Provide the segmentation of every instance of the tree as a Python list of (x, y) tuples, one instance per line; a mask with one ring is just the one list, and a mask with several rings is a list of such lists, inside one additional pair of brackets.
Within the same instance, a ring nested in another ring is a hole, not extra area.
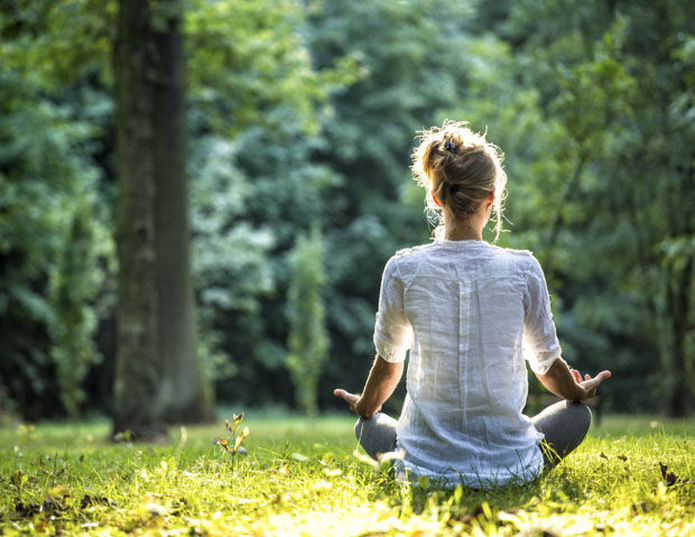
[(286, 298), (291, 272), (286, 261), (300, 231), (309, 229), (313, 221), (323, 221), (327, 209), (324, 196), (341, 180), (330, 167), (312, 160), (313, 149), (326, 143), (320, 129), (322, 119), (329, 113), (329, 96), (349, 84), (358, 75), (353, 60), (341, 57), (315, 70), (308, 44), (306, 19), (308, 11), (303, 3), (271, 0), (228, 2), (193, 1), (186, 17), (186, 40), (188, 49), (191, 151), (190, 173), (193, 192), (194, 264), (198, 300), (201, 350), (213, 366), (218, 397), (246, 404), (291, 403), (293, 395), (286, 366), (288, 331)]
[(88, 117), (101, 96), (96, 92), (69, 91), (84, 86), (104, 42), (103, 21), (92, 13), (77, 11), (66, 25), (66, 2), (6, 3), (0, 11), (0, 62), (3, 66), (0, 81), (0, 313), (0, 408), (12, 406), (26, 419), (48, 418), (67, 413), (72, 417), (78, 417), (85, 403), (84, 382), (88, 369), (102, 358), (94, 345), (97, 318), (109, 300), (103, 281), (111, 275), (112, 244), (108, 227), (108, 214), (99, 196), (99, 184), (103, 174), (90, 157), (95, 133), (99, 130)]
[(198, 420), (212, 417), (212, 395), (195, 352), (192, 289), (189, 272), (187, 198), (185, 174), (185, 117), (180, 26), (181, 6), (173, 0), (148, 3), (131, 0), (121, 0), (114, 63), (119, 190), (116, 220), (116, 237), (119, 267), (118, 311), (118, 349), (113, 411), (113, 431), (130, 430), (133, 435), (146, 439), (161, 434), (164, 420)]
[(182, 31), (183, 6), (179, 0), (159, 0), (154, 6), (151, 15), (154, 49), (153, 66), (155, 74), (152, 87), (153, 103), (152, 111), (154, 176), (154, 234), (156, 261), (155, 270), (157, 285), (157, 349), (162, 381), (159, 390), (158, 411), (162, 419), (169, 421), (203, 421), (212, 419), (214, 415), (212, 387), (205, 374), (196, 346), (193, 287), (191, 273), (188, 199), (186, 107), (185, 94), (185, 68)]
[[(325, 236), (327, 273), (330, 279), (330, 297), (327, 301), (327, 319), (334, 351), (323, 376), (329, 386), (334, 383), (360, 386), (363, 381), (361, 368), (354, 367), (356, 357), (361, 357), (367, 365), (374, 353), (372, 338), (381, 272), (387, 259), (400, 248), (426, 241), (429, 231), (423, 212), (423, 196), (410, 180), (409, 161), (416, 132), (439, 121), (441, 110), (451, 110), (459, 100), (464, 74), (460, 54), (464, 31), (462, 26), (470, 12), (470, 6), (437, 0), (393, 2), (389, 0), (376, 0), (368, 2), (343, 2), (319, 1), (311, 3), (308, 34), (314, 62), (319, 69), (332, 65), (338, 58), (350, 58), (357, 66), (358, 79), (332, 96), (330, 113), (324, 116), (322, 135), (324, 139), (313, 151), (312, 160), (329, 166), (341, 179), (325, 192), (322, 224)], [(323, 395), (327, 401), (333, 396), (327, 391)]]
[[(559, 330), (572, 357), (599, 369), (609, 364), (621, 381), (610, 384), (603, 393), (618, 407), (653, 409), (658, 396), (669, 414), (684, 415), (691, 406), (692, 390), (693, 262), (693, 222), (689, 209), (695, 200), (693, 176), (693, 75), (692, 33), (687, 26), (694, 16), (692, 4), (675, 1), (639, 5), (628, 2), (563, 2), (514, 2), (495, 30), (510, 45), (517, 60), (517, 76), (523, 87), (537, 91), (540, 110), (557, 134), (539, 157), (540, 173), (522, 179), (527, 185), (523, 212), (529, 234), (549, 268), (551, 284), (560, 290), (561, 299), (555, 302), (560, 314)], [(552, 209), (539, 212), (539, 202)], [(519, 207), (518, 196), (511, 199)]]
[(325, 278), (323, 259), (323, 242), (319, 228), (315, 225), (309, 235), (303, 234), (298, 236), (296, 245), (290, 256), (291, 260), (291, 277), (288, 292), (288, 317), (290, 328), (288, 343), (290, 353), (287, 358), (287, 366), (290, 371), (295, 390), (295, 399), (298, 407), (306, 414), (315, 415), (317, 411), (318, 391), (318, 384), (323, 364), (326, 360), (329, 342), (325, 324), (325, 311), (322, 294)]

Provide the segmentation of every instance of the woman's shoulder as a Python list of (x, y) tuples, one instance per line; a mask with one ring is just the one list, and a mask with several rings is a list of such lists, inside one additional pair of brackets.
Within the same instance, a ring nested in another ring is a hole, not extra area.
[(509, 264), (515, 266), (515, 272), (523, 274), (525, 278), (544, 278), (543, 271), (540, 263), (533, 253), (532, 251), (524, 249), (502, 248), (498, 248), (499, 253), (508, 260)]
[(510, 267), (514, 267), (515, 272), (519, 272), (527, 275), (531, 273), (542, 273), (542, 269), (540, 263), (534, 255), (532, 251), (525, 249), (518, 249), (501, 247), (494, 245), (488, 245), (490, 255), (495, 258), (505, 266)]
[[(450, 242), (440, 241), (435, 241), (406, 248), (396, 251), (390, 259), (388, 263), (400, 262), (405, 263), (413, 260), (431, 255), (437, 256), (441, 255), (449, 250), (455, 254), (461, 252), (460, 245), (453, 248), (450, 247)], [(533, 254), (530, 250), (502, 247), (486, 242), (480, 241), (475, 243), (476, 248), (470, 251), (471, 255), (485, 255), (513, 260), (523, 264), (530, 262), (537, 262)], [(471, 248), (470, 244), (465, 248)]]
[(427, 243), (397, 250), (386, 263), (384, 270), (385, 275), (388, 274), (399, 275), (413, 273), (422, 260), (426, 258), (428, 253), (432, 248), (435, 243)]
[(400, 258), (404, 258), (415, 255), (423, 253), (434, 246), (435, 243), (427, 243), (398, 250), (392, 257), (392, 260)]
[[(469, 251), (469, 255), (494, 258), (506, 264), (512, 264), (525, 270), (535, 270), (541, 266), (531, 250), (523, 249), (518, 249), (498, 246), (487, 242), (480, 241), (475, 243), (475, 248)], [(386, 266), (403, 266), (412, 263), (418, 263), (423, 260), (433, 257), (438, 258), (442, 256), (446, 257), (447, 253), (461, 253), (460, 245), (452, 249), (446, 241), (435, 241), (406, 248), (396, 251), (388, 261)], [(470, 248), (471, 244), (465, 247)]]
[(528, 260), (534, 257), (532, 251), (525, 249), (518, 249), (505, 247), (501, 247), (496, 245), (488, 244), (491, 251), (497, 252), (501, 255), (504, 255), (519, 259), (520, 260)]

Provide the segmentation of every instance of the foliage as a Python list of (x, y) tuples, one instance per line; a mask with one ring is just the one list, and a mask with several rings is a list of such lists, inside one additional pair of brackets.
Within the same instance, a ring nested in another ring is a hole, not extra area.
[(186, 21), (187, 45), (190, 51), (189, 71), (192, 105), (213, 131), (232, 137), (240, 135), (250, 126), (270, 128), (292, 120), (304, 131), (315, 132), (317, 128), (316, 103), (325, 100), (329, 84), (339, 83), (349, 70), (341, 75), (342, 70), (319, 73), (312, 69), (309, 53), (298, 30), (301, 26), (304, 14), (299, 3), (286, 0), (273, 0), (212, 2), (208, 0), (192, 0), (187, 8)]
[(76, 207), (64, 241), (63, 251), (58, 254), (57, 269), (52, 275), (51, 296), (55, 311), (55, 318), (50, 329), (53, 340), (52, 354), (60, 389), (61, 401), (69, 416), (75, 417), (80, 414), (80, 406), (85, 400), (82, 384), (87, 374), (89, 366), (99, 360), (100, 356), (94, 344), (94, 336), (97, 320), (104, 303), (99, 304), (99, 293), (102, 288), (104, 271), (94, 270), (94, 266), (111, 255), (110, 238), (103, 226), (93, 226), (95, 200), (83, 199), (80, 207)]
[[(433, 124), (437, 108), (450, 105), (458, 99), (464, 70), (458, 52), (463, 36), (461, 25), (470, 12), (469, 8), (452, 2), (424, 1), (395, 2), (381, 0), (368, 2), (309, 2), (309, 46), (318, 69), (330, 65), (338, 58), (352, 58), (359, 70), (359, 80), (332, 96), (330, 110), (323, 122), (324, 142), (315, 149), (312, 158), (330, 166), (342, 180), (324, 194), (323, 224), (327, 253), (327, 272), (331, 281), (332, 296), (327, 301), (327, 316), (333, 351), (323, 382), (327, 385), (346, 385), (358, 390), (362, 385), (374, 352), (372, 334), (381, 272), (387, 259), (398, 249), (425, 241), (429, 233), (423, 215), (423, 196), (410, 203), (414, 196), (409, 196), (409, 159), (416, 131)], [(324, 399), (331, 398), (330, 390), (324, 390)]]
[(249, 428), (245, 427), (239, 432), (240, 425), (244, 417), (244, 413), (243, 413), (233, 415), (233, 422), (231, 422), (227, 419), (225, 419), (225, 425), (228, 433), (231, 433), (229, 440), (222, 438), (217, 438), (217, 444), (223, 449), (225, 453), (232, 457), (233, 462), (238, 454), (239, 456), (247, 454), (247, 452), (243, 447), (243, 443), (250, 433)]
[(321, 231), (317, 226), (313, 226), (310, 234), (299, 234), (295, 247), (290, 255), (291, 276), (288, 291), (288, 319), (290, 327), (288, 339), (289, 354), (286, 360), (295, 390), (295, 399), (300, 410), (309, 415), (315, 415), (317, 411), (319, 380), (323, 364), (327, 359), (329, 341), (325, 325), (325, 310), (323, 296), (325, 282), (323, 242)]
[(204, 358), (215, 379), (223, 380), (234, 376), (245, 357), (244, 352), (229, 344), (231, 318), (245, 317), (252, 321), (260, 311), (259, 297), (272, 291), (274, 286), (273, 276), (269, 269), (267, 257), (274, 240), (271, 231), (266, 228), (254, 228), (244, 219), (250, 188), (249, 182), (235, 164), (236, 158), (235, 146), (230, 140), (210, 135), (195, 142), (193, 148), (190, 166), (192, 180), (191, 205), (193, 240), (193, 271), (197, 289), (199, 329), (200, 333), (199, 352)]
[(386, 535), (576, 535), (651, 535), (665, 533), (686, 537), (695, 529), (695, 501), (692, 484), (695, 474), (692, 422), (658, 423), (647, 417), (607, 417), (599, 429), (593, 429), (584, 444), (555, 470), (533, 483), (487, 491), (463, 489), (442, 490), (424, 481), (408, 486), (399, 486), (381, 469), (374, 469), (353, 455), (352, 419), (346, 416), (299, 419), (286, 416), (264, 417), (247, 415), (252, 434), (245, 440), (248, 456), (235, 460), (209, 440), (225, 431), (225, 424), (172, 430), (172, 444), (152, 446), (126, 442), (113, 445), (105, 441), (107, 424), (69, 424), (0, 429), (0, 471), (4, 493), (0, 499), (0, 528), (5, 535), (41, 532), (67, 535), (184, 533), (194, 535), (258, 534), (269, 535), (363, 535), (371, 532)]
[(301, 30), (305, 13), (296, 2), (198, 2), (189, 7), (186, 26), (189, 53), (190, 119), (192, 158), (190, 173), (193, 191), (194, 263), (200, 310), (201, 349), (216, 374), (218, 395), (224, 399), (261, 404), (291, 398), (284, 361), (288, 327), (285, 318), (285, 300), (288, 278), (285, 256), (293, 246), (298, 229), (305, 229), (322, 214), (322, 191), (337, 180), (329, 169), (310, 160), (323, 106), (330, 90), (344, 86), (355, 76), (349, 61), (340, 60), (320, 71), (314, 69)]
[(43, 398), (55, 401), (50, 392), (57, 392), (65, 409), (73, 416), (78, 414), (83, 397), (81, 385), (89, 365), (99, 359), (92, 340), (100, 305), (99, 294), (103, 278), (110, 268), (111, 243), (97, 196), (98, 169), (90, 162), (85, 146), (91, 135), (89, 125), (74, 118), (70, 108), (39, 99), (41, 87), (12, 70), (4, 70), (0, 77), (0, 92), (3, 96), (0, 126), (0, 138), (3, 148), (0, 157), (0, 255), (2, 259), (0, 281), (0, 320), (3, 345), (0, 379), (26, 416), (42, 412), (44, 406), (32, 403)]
[[(569, 8), (553, 3), (522, 2), (514, 5), (505, 24), (506, 38), (515, 45), (515, 55), (529, 58), (521, 63), (527, 86), (541, 90), (539, 104), (544, 117), (558, 125), (562, 143), (549, 146), (553, 160), (571, 163), (560, 183), (536, 192), (551, 210), (529, 212), (530, 224), (542, 231), (542, 259), (562, 297), (560, 330), (582, 362), (595, 369), (609, 364), (621, 382), (608, 387), (606, 393), (612, 400), (631, 401), (630, 407), (643, 406), (645, 378), (650, 380), (652, 394), (670, 393), (667, 403), (670, 412), (684, 413), (692, 393), (688, 379), (693, 349), (687, 347), (684, 325), (692, 326), (693, 285), (685, 264), (671, 272), (659, 247), (673, 237), (693, 236), (692, 220), (684, 216), (693, 200), (691, 154), (692, 123), (687, 127), (673, 116), (670, 103), (693, 91), (679, 82), (689, 66), (679, 54), (687, 38), (669, 39), (685, 30), (693, 10), (678, 2), (651, 5), (646, 11), (627, 3), (614, 3), (612, 11), (603, 3), (586, 3), (569, 17), (558, 19), (552, 29), (538, 22)], [(653, 366), (655, 356), (662, 355), (662, 365), (657, 372)], [(661, 20), (655, 27), (646, 21)]]
[[(695, 17), (692, 3), (673, 0), (652, 3), (530, 0), (462, 3), (447, 0), (344, 2), (329, 1), (191, 0), (185, 5), (188, 66), (189, 142), (195, 284), (199, 306), (199, 349), (214, 374), (220, 399), (256, 405), (289, 404), (294, 398), (287, 381), (289, 254), (298, 236), (317, 221), (323, 231), (326, 323), (332, 354), (320, 377), (319, 407), (333, 406), (330, 385), (361, 388), (374, 351), (371, 339), (381, 269), (395, 250), (428, 240), (421, 193), (409, 179), (408, 160), (415, 131), (450, 118), (467, 120), (505, 150), (509, 192), (502, 245), (533, 250), (546, 271), (564, 355), (580, 370), (613, 369), (614, 378), (602, 388), (602, 407), (627, 410), (660, 408), (679, 414), (692, 409), (695, 297), (692, 205), (695, 90), (695, 38), (689, 24)], [(0, 327), (1, 331), (0, 394), (27, 416), (83, 407), (79, 390), (88, 391), (103, 411), (109, 398), (79, 380), (86, 374), (107, 379), (112, 368), (113, 256), (110, 237), (114, 184), (110, 60), (116, 3), (91, 0), (12, 2), (0, 15), (0, 138)]]

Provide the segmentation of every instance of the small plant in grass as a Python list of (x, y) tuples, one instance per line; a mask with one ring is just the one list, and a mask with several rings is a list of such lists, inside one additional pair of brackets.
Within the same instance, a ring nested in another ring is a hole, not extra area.
[(237, 455), (246, 455), (246, 451), (243, 444), (249, 434), (249, 428), (245, 427), (240, 431), (240, 426), (244, 418), (244, 413), (242, 412), (239, 414), (234, 414), (232, 422), (225, 418), (225, 425), (227, 430), (231, 435), (230, 439), (218, 438), (215, 442), (221, 446), (225, 454), (229, 454), (234, 462)]

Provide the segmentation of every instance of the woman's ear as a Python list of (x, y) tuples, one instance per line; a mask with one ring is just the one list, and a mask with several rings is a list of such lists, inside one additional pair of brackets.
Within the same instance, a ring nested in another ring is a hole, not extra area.
[(491, 207), (494, 202), (495, 198), (495, 193), (493, 190), (489, 195), (486, 201), (486, 206), (487, 208)]
[(434, 193), (433, 191), (431, 194), (433, 199), (435, 203), (438, 207), (442, 208), (442, 204), (441, 203), (437, 197)]

